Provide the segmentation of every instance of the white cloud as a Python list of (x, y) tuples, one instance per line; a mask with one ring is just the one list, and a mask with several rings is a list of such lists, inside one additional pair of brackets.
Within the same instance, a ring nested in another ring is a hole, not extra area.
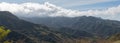
[(66, 9), (62, 8), (55, 5), (51, 4), (47, 2), (43, 4), (35, 3), (25, 3), (21, 4), (11, 3), (7, 3), (4, 2), (0, 3), (0, 11), (9, 11), (16, 15), (17, 16), (22, 17), (20, 16), (25, 17), (56, 17), (61, 16), (68, 17), (72, 17), (85, 16), (83, 15), (90, 16), (94, 16), (106, 18), (113, 19), (118, 19), (119, 16), (120, 18), (120, 5), (115, 7), (107, 8), (109, 9), (99, 10), (95, 10), (81, 11)]

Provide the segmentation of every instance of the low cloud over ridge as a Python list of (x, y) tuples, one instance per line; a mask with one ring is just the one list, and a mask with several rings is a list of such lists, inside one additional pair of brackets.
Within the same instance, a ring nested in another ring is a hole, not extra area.
[(16, 15), (20, 17), (22, 16), (23, 17), (61, 17), (62, 16), (67, 17), (71, 17), (86, 16), (94, 16), (101, 17), (109, 19), (113, 19), (118, 20), (120, 17), (120, 5), (116, 6), (117, 7), (112, 7), (107, 9), (101, 10), (94, 10), (80, 11), (68, 9), (63, 8), (52, 4), (48, 2), (43, 3), (45, 4), (33, 3), (21, 3), (23, 4), (9, 3), (4, 2), (0, 3), (0, 11), (7, 11), (11, 12)]

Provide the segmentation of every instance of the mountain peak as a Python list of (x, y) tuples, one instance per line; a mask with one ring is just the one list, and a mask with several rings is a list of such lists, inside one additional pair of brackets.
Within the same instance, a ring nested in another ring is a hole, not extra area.
[(0, 16), (1, 18), (0, 19), (4, 19), (13, 20), (18, 20), (18, 17), (17, 17), (10, 12), (6, 11), (0, 11)]
[(0, 15), (9, 14), (13, 14), (8, 11), (0, 11)]

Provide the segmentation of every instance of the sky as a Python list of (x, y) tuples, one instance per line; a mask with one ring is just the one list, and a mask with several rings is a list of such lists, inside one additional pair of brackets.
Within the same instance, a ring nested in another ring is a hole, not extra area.
[(43, 4), (42, 3), (48, 2), (61, 7), (68, 9), (78, 10), (82, 10), (95, 9), (105, 9), (110, 7), (117, 6), (120, 4), (120, 0), (0, 0), (0, 2), (4, 2), (13, 3), (25, 3), (30, 2)]
[(35, 16), (38, 17), (49, 17), (47, 16), (54, 17), (63, 16), (68, 17), (72, 17), (85, 16), (83, 15), (88, 16), (94, 16), (103, 18), (108, 19), (116, 20), (120, 20), (119, 17), (120, 19), (120, 0), (0, 0), (0, 11), (9, 11), (18, 16), (31, 17)]

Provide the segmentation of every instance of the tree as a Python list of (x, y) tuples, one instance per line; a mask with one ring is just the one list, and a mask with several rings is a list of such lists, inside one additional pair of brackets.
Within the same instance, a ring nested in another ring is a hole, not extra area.
[(9, 29), (5, 29), (5, 27), (1, 26), (0, 27), (0, 41), (4, 40), (4, 39), (11, 31)]

